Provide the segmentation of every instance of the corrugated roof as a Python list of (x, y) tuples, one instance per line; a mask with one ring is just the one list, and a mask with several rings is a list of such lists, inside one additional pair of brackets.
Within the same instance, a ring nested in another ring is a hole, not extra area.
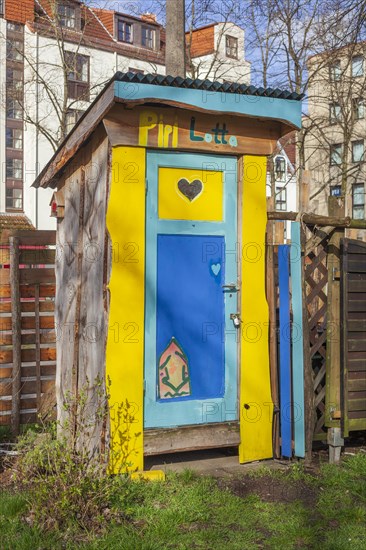
[(146, 84), (191, 89), (220, 92), (266, 97), (299, 101), (304, 98), (304, 94), (284, 90), (269, 88), (256, 87), (252, 85), (247, 85), (243, 84), (196, 79), (160, 75), (144, 74), (128, 72), (127, 73), (117, 72), (114, 76), (112, 80), (122, 81), (122, 82)]

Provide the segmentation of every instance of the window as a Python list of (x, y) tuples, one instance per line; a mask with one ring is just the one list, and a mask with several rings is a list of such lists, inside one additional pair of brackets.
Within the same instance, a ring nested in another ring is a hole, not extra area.
[(150, 49), (154, 49), (155, 45), (155, 30), (151, 28), (142, 25), (141, 30), (141, 42), (142, 46), (143, 46)]
[(21, 90), (23, 86), (23, 73), (21, 70), (17, 70), (12, 68), (7, 68), (6, 71), (6, 82), (8, 86), (15, 90)]
[(352, 58), (352, 62), (351, 71), (352, 77), (358, 77), (363, 76), (364, 72), (363, 63), (364, 61), (362, 56), (361, 55), (357, 55)]
[(8, 21), (7, 24), (7, 31), (15, 32), (20, 33), (23, 31), (23, 26), (20, 24)]
[(285, 211), (287, 210), (287, 191), (286, 187), (276, 187), (275, 204), (275, 208), (276, 210)]
[(22, 149), (23, 143), (23, 138), (22, 129), (8, 128), (6, 128), (6, 147), (14, 149)]
[(275, 175), (277, 180), (283, 181), (285, 180), (286, 172), (286, 162), (285, 158), (281, 156), (277, 156), (276, 158), (275, 156)]
[(340, 60), (337, 60), (331, 64), (330, 67), (330, 77), (331, 81), (336, 81), (340, 80), (341, 76), (341, 65)]
[(20, 159), (7, 159), (6, 162), (6, 178), (13, 179), (20, 179), (20, 181), (23, 177), (23, 161)]
[(14, 99), (10, 98), (8, 98), (6, 104), (6, 117), (10, 119), (14, 119), (21, 120), (22, 118), (22, 108), (19, 102)]
[(333, 185), (335, 186), (331, 186), (330, 190), (330, 194), (331, 196), (340, 197), (342, 194), (341, 185)]
[(228, 57), (237, 59), (238, 57), (238, 40), (236, 37), (232, 37), (232, 36), (227, 35), (225, 36), (226, 46), (226, 56)]
[(132, 23), (130, 23), (121, 19), (117, 19), (117, 37), (118, 41), (119, 41), (132, 44), (133, 40), (132, 31)]
[(364, 159), (364, 142), (363, 140), (360, 140), (352, 142), (352, 162), (362, 162)]
[(355, 98), (352, 100), (353, 108), (353, 116), (355, 120), (363, 119), (365, 114), (365, 103), (363, 98)]
[(22, 41), (18, 40), (7, 40), (7, 59), (15, 61), (22, 61), (23, 59), (23, 45)]
[(4, 12), (4, 0), (0, 0), (0, 16), (3, 16)]
[(84, 111), (81, 110), (71, 109), (67, 111), (66, 116), (66, 130), (68, 134), (82, 115)]
[(23, 191), (22, 189), (14, 188), (7, 188), (6, 191), (6, 207), (7, 209), (18, 210), (22, 210), (23, 204)]
[(333, 103), (329, 105), (330, 113), (330, 123), (333, 124), (334, 124), (340, 121), (341, 117), (341, 108), (339, 104), (337, 103)]
[(58, 17), (60, 25), (64, 27), (69, 28), (75, 29), (76, 27), (76, 7), (65, 4), (59, 4), (58, 7)]
[(365, 193), (364, 184), (354, 184), (352, 187), (352, 217), (355, 219), (365, 219)]
[(65, 61), (67, 65), (68, 77), (68, 97), (74, 99), (79, 99), (89, 101), (89, 95), (90, 91), (89, 86), (89, 57), (71, 52), (65, 52)]
[(335, 144), (330, 146), (330, 164), (333, 165), (340, 165), (342, 161), (343, 149), (343, 145), (341, 144)]

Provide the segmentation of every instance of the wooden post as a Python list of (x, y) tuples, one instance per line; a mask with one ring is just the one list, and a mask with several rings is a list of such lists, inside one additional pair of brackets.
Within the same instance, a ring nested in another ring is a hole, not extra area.
[(16, 237), (9, 237), (10, 249), (10, 279), (12, 322), (12, 344), (13, 358), (12, 381), (12, 410), (11, 425), (13, 435), (18, 435), (20, 430), (20, 408), (21, 386), (21, 307), (20, 298), (19, 275), (19, 239)]
[(274, 246), (273, 242), (274, 226), (274, 222), (268, 222), (266, 235), (267, 239), (266, 264), (266, 292), (269, 311), (269, 349), (270, 367), (271, 389), (272, 399), (274, 404), (273, 427), (273, 452), (274, 458), (280, 458), (280, 432), (279, 428), (280, 424), (279, 411), (278, 379), (277, 362), (277, 343), (276, 320), (276, 299), (274, 273), (275, 268), (274, 263)]
[(166, 4), (166, 75), (185, 77), (185, 67), (186, 63), (185, 54), (186, 50), (185, 35), (185, 0), (169, 0)]
[[(341, 259), (340, 244), (341, 240), (344, 236), (344, 228), (339, 228), (334, 231), (329, 240), (327, 253), (328, 257), (327, 327), (326, 375), (325, 410), (325, 425), (328, 429), (329, 456), (331, 461), (340, 454), (340, 447), (338, 448), (341, 439), (339, 431), (341, 418), (341, 336), (340, 279)], [(345, 208), (344, 198), (329, 197), (328, 204), (329, 214), (332, 216), (344, 216)], [(336, 432), (337, 437), (333, 437)]]
[(72, 444), (74, 449), (76, 448), (78, 431), (78, 408), (79, 386), (79, 368), (80, 332), (80, 315), (81, 309), (82, 287), (83, 248), (84, 217), (85, 199), (85, 189), (86, 185), (85, 176), (85, 170), (83, 167), (81, 170), (80, 195), (78, 230), (77, 253), (77, 271), (76, 269), (77, 282), (75, 315), (74, 334), (74, 345), (72, 379), (72, 388), (71, 392), (72, 400), (72, 428), (73, 440)]

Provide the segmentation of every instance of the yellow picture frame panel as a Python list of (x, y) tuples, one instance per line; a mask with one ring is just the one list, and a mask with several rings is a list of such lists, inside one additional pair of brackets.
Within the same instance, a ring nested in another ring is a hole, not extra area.
[(219, 222), (223, 221), (224, 203), (223, 205), (224, 191), (224, 173), (221, 171), (214, 171), (198, 169), (159, 167), (158, 204), (158, 215), (160, 219), (199, 221), (208, 221)]

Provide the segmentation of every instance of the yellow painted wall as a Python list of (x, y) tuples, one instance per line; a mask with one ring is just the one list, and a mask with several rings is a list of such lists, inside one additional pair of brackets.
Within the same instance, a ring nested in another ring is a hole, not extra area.
[(111, 188), (107, 214), (107, 228), (110, 234), (112, 246), (112, 267), (109, 285), (110, 293), (110, 308), (106, 355), (106, 373), (111, 382), (109, 392), (111, 441), (110, 470), (114, 473), (121, 471), (143, 469), (143, 392), (144, 328), (145, 246), (145, 187), (146, 155), (145, 148), (115, 147), (112, 154)]
[(241, 463), (272, 457), (272, 428), (273, 406), (271, 395), (270, 379), (268, 335), (269, 313), (265, 293), (265, 235), (267, 218), (266, 211), (266, 157), (245, 156), (243, 161), (242, 234), (241, 249), (242, 253), (241, 316), (242, 321), (241, 332), (240, 412), (240, 429), (241, 443), (239, 449), (239, 459)]

